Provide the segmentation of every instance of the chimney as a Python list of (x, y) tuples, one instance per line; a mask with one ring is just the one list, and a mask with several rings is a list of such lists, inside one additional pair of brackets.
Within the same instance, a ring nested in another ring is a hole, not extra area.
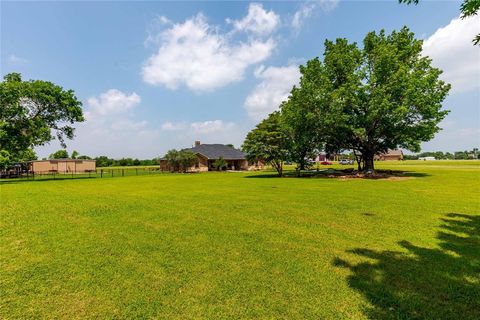
[(195, 143), (195, 147), (200, 145), (201, 144), (199, 140), (196, 140)]

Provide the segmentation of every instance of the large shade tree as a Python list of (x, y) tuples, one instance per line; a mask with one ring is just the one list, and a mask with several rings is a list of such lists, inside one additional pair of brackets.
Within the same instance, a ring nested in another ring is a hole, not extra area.
[(324, 73), (330, 84), (329, 92), (325, 94), (325, 85), (318, 88), (318, 96), (325, 96), (329, 98), (318, 104), (319, 122), (326, 148), (332, 150), (350, 149), (360, 156), (363, 171), (374, 170), (374, 156), (394, 148), (404, 148), (415, 152), (419, 152), (421, 142), (431, 140), (440, 129), (438, 125), (448, 112), (442, 109), (442, 103), (449, 92), (450, 86), (438, 78), (442, 71), (431, 66), (431, 59), (422, 55), (422, 41), (415, 39), (414, 34), (405, 27), (399, 31), (394, 31), (388, 35), (383, 31), (368, 33), (363, 42), (363, 48), (359, 48), (356, 43), (350, 43), (345, 39), (338, 39), (334, 42), (326, 40), (323, 68), (314, 67), (320, 73)]
[(289, 139), (285, 129), (281, 121), (281, 116), (278, 111), (271, 114), (261, 122), (251, 131), (247, 135), (242, 147), (243, 151), (247, 154), (247, 158), (249, 161), (256, 162), (260, 160), (264, 161), (273, 167), (277, 172), (279, 176), (283, 176), (283, 162), (287, 159), (289, 143)]
[(72, 139), (74, 135), (73, 123), (84, 121), (81, 104), (72, 90), (65, 90), (59, 86), (47, 81), (35, 80), (23, 81), (19, 73), (11, 73), (4, 76), (4, 81), (0, 82), (0, 150), (7, 152), (14, 158), (18, 158), (21, 153), (36, 146), (44, 144), (56, 138), (60, 141), (61, 145), (65, 148), (65, 138)]

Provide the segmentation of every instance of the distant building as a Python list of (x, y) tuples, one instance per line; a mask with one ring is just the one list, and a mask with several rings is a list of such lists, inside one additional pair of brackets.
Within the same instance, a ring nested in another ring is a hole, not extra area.
[[(190, 151), (197, 155), (197, 163), (186, 171), (195, 172), (216, 170), (213, 163), (221, 157), (227, 162), (227, 170), (258, 170), (264, 168), (264, 163), (260, 161), (253, 163), (249, 163), (244, 152), (229, 145), (217, 144), (201, 144), (200, 141), (195, 141), (195, 146), (191, 148), (183, 149), (185, 151)], [(160, 166), (161, 170), (169, 171), (172, 169), (165, 158), (160, 158)]]
[(387, 153), (383, 153), (376, 156), (375, 155), (375, 160), (382, 161), (386, 161), (403, 160), (403, 154), (402, 150), (397, 149), (393, 150), (389, 149)]
[(418, 160), (429, 161), (436, 160), (436, 158), (432, 156), (427, 156), (429, 157), (419, 157)]
[(55, 172), (56, 173), (78, 173), (96, 171), (96, 160), (76, 159), (50, 159), (48, 160), (39, 160), (31, 161), (27, 162), (28, 169), (30, 172), (39, 173)]

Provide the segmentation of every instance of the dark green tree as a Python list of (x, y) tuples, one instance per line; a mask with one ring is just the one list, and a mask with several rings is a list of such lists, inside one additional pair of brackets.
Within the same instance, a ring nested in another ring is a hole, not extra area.
[(173, 171), (182, 172), (186, 172), (190, 168), (196, 163), (197, 159), (196, 155), (192, 151), (182, 150), (178, 151), (174, 149), (168, 151), (165, 157), (169, 166), (171, 167)]
[(8, 151), (15, 158), (19, 153), (35, 146), (42, 145), (56, 138), (60, 141), (61, 145), (65, 148), (65, 138), (72, 139), (74, 135), (74, 129), (72, 125), (76, 122), (84, 121), (81, 104), (72, 90), (65, 90), (61, 87), (50, 82), (38, 80), (22, 81), (20, 74), (11, 72), (4, 77), (4, 81), (0, 83), (0, 149)]
[(73, 159), (77, 159), (79, 155), (79, 152), (75, 150), (74, 150), (71, 155), (70, 158)]
[(280, 112), (274, 112), (256, 126), (253, 130), (248, 133), (241, 149), (247, 154), (248, 161), (257, 161), (261, 160), (271, 165), (277, 172), (279, 176), (283, 176), (283, 164), (287, 159), (288, 154), (289, 140), (281, 121), (281, 117)]
[(214, 161), (213, 166), (216, 170), (220, 171), (226, 169), (228, 164), (226, 160), (222, 157), (220, 157)]
[[(319, 116), (318, 128), (321, 128), (326, 150), (352, 150), (360, 157), (362, 165), (360, 169), (367, 171), (374, 170), (374, 156), (392, 149), (403, 148), (417, 153), (420, 149), (420, 143), (432, 139), (439, 130), (438, 124), (449, 112), (442, 109), (442, 104), (451, 86), (438, 79), (442, 71), (431, 66), (431, 59), (421, 55), (422, 41), (414, 38), (414, 34), (405, 27), (400, 31), (395, 31), (387, 36), (383, 30), (379, 33), (371, 32), (365, 37), (362, 50), (355, 43), (349, 44), (346, 39), (338, 39), (334, 42), (326, 40), (323, 68), (314, 67), (320, 73), (324, 72), (332, 87), (320, 86), (317, 95), (328, 97), (317, 105)], [(330, 91), (325, 94), (326, 87)]]
[(49, 155), (49, 159), (65, 159), (69, 157), (68, 152), (65, 150), (59, 150)]
[(10, 165), (12, 161), (11, 156), (9, 152), (5, 150), (0, 150), (0, 170), (5, 170)]

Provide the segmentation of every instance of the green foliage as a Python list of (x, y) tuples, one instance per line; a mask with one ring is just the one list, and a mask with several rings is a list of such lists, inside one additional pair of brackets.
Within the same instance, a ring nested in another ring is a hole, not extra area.
[(70, 158), (75, 159), (77, 159), (79, 155), (79, 152), (75, 150), (74, 150), (71, 155)]
[(338, 39), (334, 42), (326, 40), (323, 66), (315, 59), (305, 67), (318, 74), (315, 78), (322, 79), (327, 78), (329, 85), (323, 84), (313, 89), (313, 97), (325, 97), (316, 104), (318, 116), (317, 127), (322, 134), (327, 151), (353, 150), (360, 158), (364, 170), (373, 170), (373, 160), (375, 155), (391, 149), (402, 148), (418, 152), (421, 142), (430, 140), (440, 129), (437, 124), (447, 115), (448, 111), (441, 110), (443, 102), (451, 86), (438, 79), (442, 71), (431, 66), (431, 60), (421, 55), (423, 41), (415, 39), (413, 34), (405, 27), (386, 36), (385, 31), (368, 33), (364, 40), (364, 45), (361, 50), (355, 43), (351, 44), (345, 39)]
[(220, 171), (226, 169), (228, 165), (227, 161), (222, 157), (219, 157), (219, 159), (215, 160), (213, 164), (213, 166), (216, 170)]
[[(477, 14), (480, 8), (480, 0), (464, 0), (460, 6), (461, 18), (464, 19), (467, 17), (472, 16)], [(412, 4), (412, 3), (416, 5), (419, 3), (419, 0), (399, 0), (400, 3)], [(475, 36), (475, 38), (471, 41), (476, 45), (480, 45), (480, 33)]]
[(61, 149), (63, 150), (59, 150), (49, 155), (49, 159), (65, 159), (69, 158), (69, 156), (67, 150), (65, 150)]
[(326, 93), (330, 84), (323, 71), (323, 67), (318, 59), (314, 59), (307, 62), (306, 66), (300, 66), (301, 78), (299, 87), (294, 87), (287, 101), (283, 102), (281, 106), (281, 120), (288, 136), (289, 149), (288, 158), (299, 165), (299, 170), (304, 170), (308, 166), (310, 159), (314, 158), (323, 145), (321, 137), (320, 117), (321, 117), (319, 106), (327, 102), (328, 97)]
[(185, 172), (197, 162), (197, 156), (193, 152), (185, 150), (179, 150), (172, 149), (167, 152), (165, 156), (168, 164), (172, 169), (174, 171), (181, 172)]
[(18, 153), (15, 160), (19, 162), (35, 160), (37, 160), (37, 156), (33, 149), (31, 149), (29, 148)]
[(248, 133), (241, 149), (247, 154), (247, 159), (254, 162), (261, 160), (271, 165), (277, 172), (280, 177), (283, 173), (283, 162), (287, 160), (288, 149), (289, 145), (289, 140), (281, 121), (279, 112), (274, 112), (256, 126), (253, 130)]
[(73, 123), (84, 121), (82, 112), (81, 103), (75, 96), (73, 90), (66, 90), (50, 82), (38, 80), (22, 81), (20, 74), (16, 73), (6, 74), (0, 85), (0, 148), (9, 152), (14, 157), (21, 152), (38, 145), (42, 145), (56, 138), (60, 141), (61, 145), (65, 148), (65, 138), (72, 139), (74, 135)]
[(11, 156), (9, 152), (5, 150), (0, 150), (0, 170), (5, 170), (11, 163)]
[[(159, 165), (159, 158), (141, 160), (137, 159), (127, 158), (116, 159), (110, 158), (106, 156), (99, 156), (95, 158), (97, 167), (101, 167), (124, 166), (144, 166)], [(78, 159), (91, 159), (90, 157), (86, 156), (79, 156)]]

